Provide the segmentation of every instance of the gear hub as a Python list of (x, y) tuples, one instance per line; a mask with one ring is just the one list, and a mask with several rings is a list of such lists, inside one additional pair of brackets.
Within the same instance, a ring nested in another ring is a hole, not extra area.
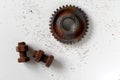
[(53, 36), (59, 41), (63, 43), (68, 43), (66, 44), (78, 42), (80, 40), (82, 39), (80, 38), (83, 38), (87, 31), (88, 27), (88, 22), (86, 14), (79, 8), (74, 6), (69, 5), (71, 6), (66, 5), (66, 6), (61, 7), (55, 11), (51, 18), (50, 23), (50, 29)]

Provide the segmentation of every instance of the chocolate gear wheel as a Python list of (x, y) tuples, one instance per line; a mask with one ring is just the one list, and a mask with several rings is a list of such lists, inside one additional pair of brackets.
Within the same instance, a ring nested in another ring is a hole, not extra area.
[(50, 27), (51, 25), (50, 29), (53, 36), (59, 41), (63, 43), (65, 43), (69, 44), (77, 42), (81, 40), (82, 37), (83, 39), (85, 34), (86, 34), (88, 27), (88, 20), (86, 15), (80, 8), (70, 5), (69, 6), (67, 5), (62, 7), (61, 6), (58, 10), (57, 8), (57, 11), (54, 11), (54, 13), (51, 18), (50, 23)]

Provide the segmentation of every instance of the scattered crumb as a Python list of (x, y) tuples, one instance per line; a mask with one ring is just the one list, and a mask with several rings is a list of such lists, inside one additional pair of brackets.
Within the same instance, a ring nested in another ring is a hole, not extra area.
[(52, 77), (54, 77), (54, 74), (51, 74)]
[(34, 13), (32, 12), (34, 11), (30, 10), (31, 13)]
[(111, 34), (114, 36), (116, 34)]

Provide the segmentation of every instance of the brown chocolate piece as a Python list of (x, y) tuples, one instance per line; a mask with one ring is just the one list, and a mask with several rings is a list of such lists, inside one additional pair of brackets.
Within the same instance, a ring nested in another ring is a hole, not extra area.
[(36, 51), (33, 53), (33, 57), (34, 57), (36, 62), (40, 62), (41, 61), (45, 63), (48, 68), (52, 63), (54, 59), (54, 56), (50, 55), (43, 54), (45, 53), (41, 50), (38, 51)]
[(28, 50), (28, 46), (24, 43), (26, 42), (19, 42), (17, 48), (16, 46), (16, 51), (20, 53), (19, 54), (20, 58), (18, 58), (18, 62), (26, 62), (30, 60), (28, 56), (27, 58), (27, 53), (26, 53)]
[(80, 8), (73, 6), (69, 5), (71, 6), (66, 5), (66, 6), (61, 7), (55, 11), (51, 18), (50, 23), (50, 29), (53, 36), (59, 41), (63, 43), (73, 43), (77, 42), (83, 38), (87, 31), (88, 27), (88, 20), (86, 15)]

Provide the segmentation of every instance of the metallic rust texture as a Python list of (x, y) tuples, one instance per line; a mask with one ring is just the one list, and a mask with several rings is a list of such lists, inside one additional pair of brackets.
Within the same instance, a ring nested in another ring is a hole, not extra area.
[(54, 59), (54, 56), (50, 55), (47, 55), (43, 52), (45, 51), (40, 50), (38, 51), (34, 51), (33, 56), (34, 57), (36, 62), (40, 62), (41, 61), (45, 63), (46, 67), (50, 67), (50, 66), (52, 63)]
[(50, 29), (53, 36), (59, 41), (63, 43), (69, 44), (77, 42), (81, 40), (81, 38), (83, 38), (87, 31), (88, 27), (88, 20), (86, 15), (80, 8), (73, 6), (69, 5), (69, 6), (67, 5), (62, 7), (61, 7), (55, 11), (54, 12), (54, 13), (51, 18), (50, 23)]
[(16, 51), (20, 53), (19, 54), (20, 58), (18, 58), (18, 62), (26, 62), (30, 60), (28, 56), (27, 58), (27, 53), (26, 53), (28, 50), (28, 46), (24, 43), (26, 42), (19, 42), (17, 48), (16, 46)]

